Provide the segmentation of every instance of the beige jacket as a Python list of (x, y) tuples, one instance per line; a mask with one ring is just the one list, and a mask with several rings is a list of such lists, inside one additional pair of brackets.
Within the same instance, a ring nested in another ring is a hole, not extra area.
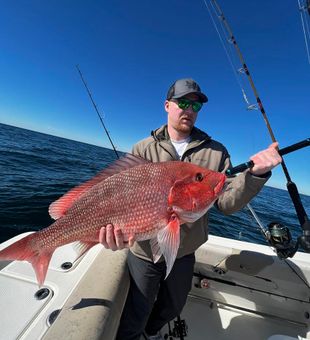
[[(191, 140), (184, 153), (181, 160), (187, 162), (191, 162), (206, 168), (224, 173), (231, 166), (230, 157), (225, 147), (220, 143), (212, 139), (205, 133), (197, 128), (194, 128), (191, 135)], [(268, 173), (265, 177), (259, 177), (253, 176), (248, 170), (235, 177), (227, 179), (228, 184), (227, 189), (216, 202), (216, 207), (225, 214), (231, 214), (243, 208), (262, 188), (272, 173)], [(132, 153), (153, 162), (177, 160), (179, 159), (169, 137), (166, 124), (160, 128), (152, 132), (151, 136), (137, 143), (133, 148)], [(196, 222), (181, 225), (180, 241), (180, 245), (177, 257), (179, 258), (185, 255), (192, 253), (202, 244), (208, 239), (208, 212)], [(149, 241), (136, 242), (130, 250), (137, 256), (148, 260), (152, 260), (152, 253)]]

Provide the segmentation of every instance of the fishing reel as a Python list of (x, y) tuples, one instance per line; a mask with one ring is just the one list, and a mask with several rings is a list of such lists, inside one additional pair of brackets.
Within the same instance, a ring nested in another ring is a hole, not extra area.
[(164, 339), (172, 340), (173, 339), (177, 338), (181, 340), (183, 340), (188, 334), (188, 327), (185, 321), (180, 318), (180, 316), (179, 315), (175, 321), (174, 319), (174, 326), (172, 330), (171, 329), (170, 322), (168, 322), (168, 327), (169, 331), (168, 334), (165, 334)]
[(281, 259), (285, 259), (289, 257), (293, 257), (296, 252), (298, 248), (298, 242), (293, 242), (289, 228), (277, 222), (271, 222), (268, 226), (268, 240), (272, 247), (274, 247), (276, 251), (279, 258)]

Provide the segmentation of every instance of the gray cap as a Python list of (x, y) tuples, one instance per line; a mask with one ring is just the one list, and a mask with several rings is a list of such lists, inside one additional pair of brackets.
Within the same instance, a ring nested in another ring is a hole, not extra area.
[(180, 79), (174, 82), (174, 83), (169, 89), (167, 95), (167, 100), (180, 98), (188, 94), (193, 93), (197, 95), (202, 103), (204, 103), (208, 101), (208, 100), (207, 96), (203, 93), (202, 93), (200, 88), (199, 86), (193, 79), (189, 78), (184, 78), (186, 79)]

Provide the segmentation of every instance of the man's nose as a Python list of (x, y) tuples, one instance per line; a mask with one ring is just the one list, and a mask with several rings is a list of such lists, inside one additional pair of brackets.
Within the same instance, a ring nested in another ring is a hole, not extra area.
[(192, 104), (190, 104), (189, 107), (184, 110), (184, 111), (192, 114), (195, 113), (193, 109)]

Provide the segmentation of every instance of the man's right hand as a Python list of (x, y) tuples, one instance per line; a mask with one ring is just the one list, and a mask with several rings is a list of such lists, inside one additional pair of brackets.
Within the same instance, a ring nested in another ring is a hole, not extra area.
[(116, 228), (111, 224), (106, 225), (100, 229), (99, 237), (99, 241), (105, 248), (110, 249), (114, 251), (132, 247), (135, 241), (134, 236), (129, 237), (128, 242), (124, 241), (123, 235), (121, 230)]

